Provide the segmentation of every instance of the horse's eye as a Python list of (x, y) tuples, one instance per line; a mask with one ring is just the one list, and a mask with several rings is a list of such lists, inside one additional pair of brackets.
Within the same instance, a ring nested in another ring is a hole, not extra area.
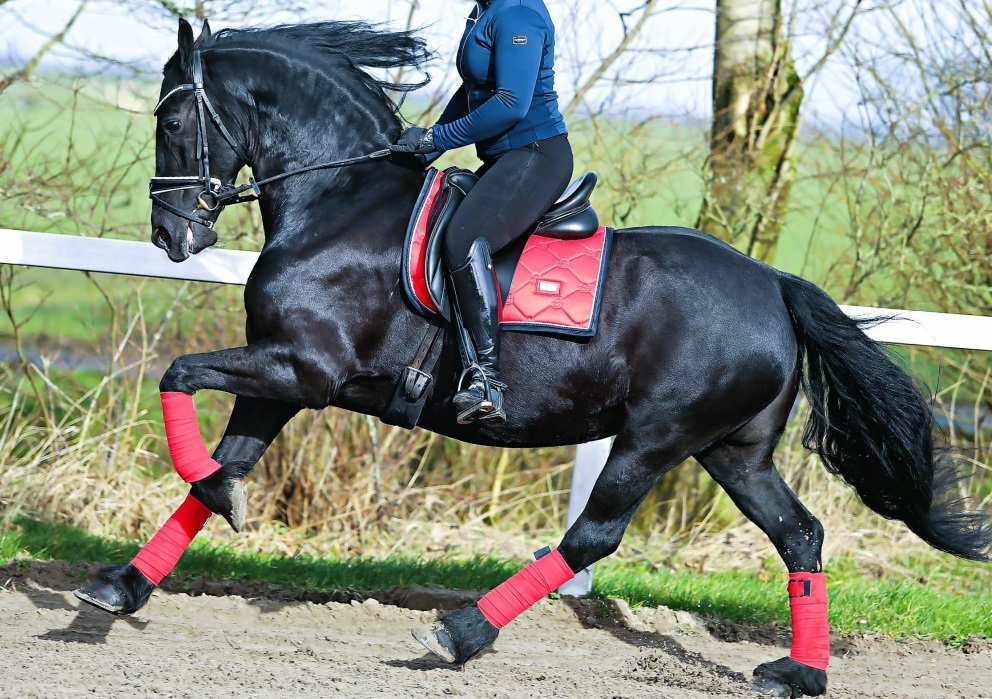
[(164, 125), (165, 130), (170, 133), (175, 133), (179, 131), (182, 127), (182, 123), (178, 120), (168, 120)]

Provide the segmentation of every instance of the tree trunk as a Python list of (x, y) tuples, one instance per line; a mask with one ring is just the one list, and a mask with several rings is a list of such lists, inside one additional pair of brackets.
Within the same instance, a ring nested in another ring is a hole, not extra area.
[(782, 0), (717, 0), (716, 38), (714, 56), (713, 93), (713, 120), (710, 138), (711, 144), (706, 191), (697, 226), (762, 261), (773, 263), (792, 185), (795, 179), (794, 156), (803, 92), (783, 27)]

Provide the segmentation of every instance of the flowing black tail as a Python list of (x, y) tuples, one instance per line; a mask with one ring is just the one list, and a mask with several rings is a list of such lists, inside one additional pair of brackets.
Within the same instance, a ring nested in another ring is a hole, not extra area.
[(804, 446), (819, 455), (826, 468), (849, 483), (867, 506), (884, 517), (900, 520), (931, 546), (965, 559), (988, 560), (992, 537), (992, 528), (981, 511), (970, 511), (956, 493), (960, 475), (945, 451), (934, 446), (934, 421), (927, 399), (904, 370), (895, 364), (856, 322), (844, 314), (826, 293), (808, 281), (783, 273), (779, 281), (783, 297), (792, 317), (799, 346), (799, 365), (802, 387), (811, 409), (804, 435)]

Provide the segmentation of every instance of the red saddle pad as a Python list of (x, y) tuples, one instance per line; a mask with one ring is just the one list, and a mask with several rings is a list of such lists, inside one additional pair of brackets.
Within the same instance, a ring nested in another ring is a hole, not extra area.
[(536, 235), (530, 237), (515, 270), (509, 293), (504, 303), (501, 319), (502, 327), (506, 330), (555, 333), (576, 336), (592, 336), (595, 332), (601, 299), (612, 229), (602, 227), (592, 236), (584, 239), (566, 240)]

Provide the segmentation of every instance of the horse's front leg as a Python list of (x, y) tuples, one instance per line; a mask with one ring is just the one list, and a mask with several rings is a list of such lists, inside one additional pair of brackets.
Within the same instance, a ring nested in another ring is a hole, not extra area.
[[(321, 400), (311, 388), (315, 381), (301, 382), (301, 373), (293, 363), (291, 353), (270, 340), (242, 347), (201, 354), (185, 355), (175, 360), (160, 381), (167, 440), (175, 468), (181, 477), (192, 485), (191, 494), (212, 512), (223, 516), (236, 532), (243, 527), (245, 498), (244, 480), (267, 447), (290, 418), (307, 403), (316, 407)], [(238, 401), (224, 437), (213, 456), (208, 454), (200, 433), (192, 397), (195, 392), (203, 389), (221, 390), (238, 396)]]
[[(166, 414), (167, 434), (177, 470), (192, 484), (190, 495), (154, 537), (130, 563), (102, 569), (98, 582), (76, 592), (79, 598), (114, 614), (132, 614), (145, 604), (154, 589), (173, 568), (213, 512), (220, 514), (238, 531), (243, 523), (245, 495), (243, 481), (288, 420), (302, 407), (299, 403), (259, 396), (257, 387), (253, 395), (239, 395), (226, 431), (212, 458), (206, 455), (190, 400), (187, 415), (177, 415), (174, 401), (171, 416)], [(199, 388), (218, 388), (222, 390), (245, 390), (251, 364), (265, 360), (264, 353), (246, 351), (249, 347), (199, 355), (190, 355), (176, 360), (159, 385), (170, 399), (183, 398)], [(273, 370), (275, 362), (268, 362), (269, 373), (263, 370), (261, 375), (270, 377), (289, 376), (293, 372)], [(190, 379), (201, 370), (213, 383), (204, 383)], [(220, 382), (226, 368), (233, 379), (223, 389)], [(292, 395), (292, 388), (284, 385), (282, 395)]]
[(238, 397), (223, 438), (212, 455), (212, 459), (220, 465), (219, 469), (209, 476), (192, 483), (190, 494), (212, 512), (225, 518), (235, 532), (240, 532), (244, 525), (246, 516), (246, 495), (245, 480), (266, 450), (288, 421), (300, 410), (300, 406), (280, 401), (258, 398)]

